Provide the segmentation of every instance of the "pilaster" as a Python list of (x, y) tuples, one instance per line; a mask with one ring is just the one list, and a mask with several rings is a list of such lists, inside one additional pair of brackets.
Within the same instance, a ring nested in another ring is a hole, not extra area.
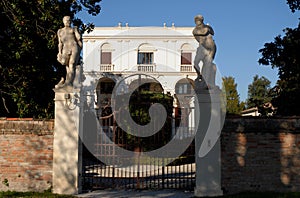
[(80, 156), (81, 147), (79, 134), (80, 130), (80, 96), (79, 89), (74, 89), (70, 87), (64, 87), (66, 88), (55, 89), (55, 120), (53, 150), (53, 192), (59, 194), (77, 194), (81, 192), (80, 185), (80, 179), (81, 163)]
[(198, 111), (195, 116), (195, 122), (198, 127), (196, 134), (195, 141), (196, 173), (196, 186), (194, 190), (194, 195), (197, 197), (204, 197), (219, 196), (223, 194), (221, 187), (221, 153), (220, 140), (219, 138), (221, 130), (221, 121), (220, 94), (220, 90), (216, 88), (217, 89), (211, 90), (198, 90), (196, 96), (195, 106), (197, 107)]

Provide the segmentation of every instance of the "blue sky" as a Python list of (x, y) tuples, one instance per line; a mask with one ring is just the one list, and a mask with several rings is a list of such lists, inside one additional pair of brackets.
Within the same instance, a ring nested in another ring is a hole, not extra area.
[(194, 16), (198, 14), (204, 15), (205, 23), (209, 23), (215, 31), (214, 37), (217, 47), (217, 53), (215, 58), (215, 62), (222, 76), (230, 76), (234, 77), (241, 100), (243, 101), (247, 98), (248, 86), (253, 80), (254, 75), (264, 76), (270, 80), (273, 87), (277, 80), (277, 70), (272, 69), (271, 67), (259, 65), (258, 60), (260, 57), (258, 50), (264, 47), (264, 43), (273, 41), (275, 36), (284, 34), (282, 30), (288, 27), (295, 28), (298, 23), (299, 13), (292, 13), (286, 3), (286, 0), (205, 0), (153, 0), (149, 1), (141, 0), (102, 0), (101, 4), (101, 11), (99, 15), (95, 17), (89, 16), (83, 14), (77, 15), (86, 22), (92, 22), (97, 26), (116, 26), (120, 22), (124, 24), (127, 23), (131, 26), (162, 26), (165, 22), (169, 27), (173, 23), (177, 26), (194, 26)]

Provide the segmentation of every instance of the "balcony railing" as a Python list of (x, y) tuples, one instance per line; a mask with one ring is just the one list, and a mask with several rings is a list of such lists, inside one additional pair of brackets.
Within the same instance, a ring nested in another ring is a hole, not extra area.
[(112, 64), (101, 64), (100, 67), (100, 71), (105, 72), (113, 71), (114, 69), (114, 65)]
[(181, 65), (180, 67), (180, 71), (183, 72), (193, 72), (194, 70), (193, 71), (193, 66), (191, 65)]
[(143, 72), (155, 72), (156, 68), (155, 70), (155, 64), (139, 64), (138, 67), (138, 71)]

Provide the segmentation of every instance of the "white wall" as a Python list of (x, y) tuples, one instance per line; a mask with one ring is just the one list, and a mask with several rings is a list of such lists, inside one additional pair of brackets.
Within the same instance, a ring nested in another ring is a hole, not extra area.
[[(83, 69), (86, 79), (83, 85), (88, 85), (92, 84), (99, 79), (103, 75), (100, 71), (100, 60), (101, 46), (106, 43), (110, 44), (112, 48), (112, 64), (114, 64), (114, 71), (111, 73), (120, 73), (126, 76), (137, 72), (137, 58), (139, 45), (146, 44), (152, 45), (155, 49), (154, 54), (154, 62), (156, 66), (156, 71), (145, 74), (150, 75), (159, 81), (167, 93), (167, 91), (174, 93), (175, 85), (180, 79), (188, 77), (192, 79), (196, 78), (196, 72), (180, 72), (181, 48), (183, 44), (190, 44), (192, 49), (192, 58), (196, 57), (195, 56), (198, 43), (194, 38), (192, 34), (193, 27), (96, 27), (94, 31), (88, 34), (83, 35), (84, 44), (83, 49)], [(93, 75), (89, 74), (93, 71)]]

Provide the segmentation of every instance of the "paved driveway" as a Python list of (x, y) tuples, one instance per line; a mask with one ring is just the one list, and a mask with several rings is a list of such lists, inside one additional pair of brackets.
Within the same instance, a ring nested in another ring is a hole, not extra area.
[(77, 197), (84, 198), (189, 198), (194, 197), (194, 196), (193, 192), (191, 192), (187, 191), (187, 192), (175, 190), (157, 190), (159, 191), (151, 190), (144, 190), (140, 191), (136, 190), (98, 190), (100, 191), (96, 191), (88, 193), (77, 195)]

